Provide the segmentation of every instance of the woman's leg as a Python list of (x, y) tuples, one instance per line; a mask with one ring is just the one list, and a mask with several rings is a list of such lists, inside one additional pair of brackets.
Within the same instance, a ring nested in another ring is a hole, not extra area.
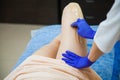
[(72, 29), (71, 24), (79, 18), (83, 18), (83, 15), (81, 10), (78, 4), (76, 3), (71, 3), (69, 4), (64, 8), (62, 16), (62, 33), (60, 46), (58, 51), (57, 56), (57, 57), (55, 58), (60, 59), (62, 58), (61, 54), (65, 52), (67, 50), (69, 50), (81, 56), (85, 56), (87, 52), (86, 47), (86, 40), (83, 38), (79, 36), (78, 37), (77, 28), (73, 28)]
[[(83, 15), (81, 10), (78, 4), (74, 3), (69, 3), (71, 4), (68, 4), (65, 8), (63, 12), (62, 21), (62, 32), (61, 41), (57, 55), (57, 57), (55, 58), (60, 59), (63, 57), (61, 55), (67, 50), (69, 50), (77, 54), (77, 55), (84, 56), (87, 54), (87, 50), (86, 46), (87, 48), (86, 44), (86, 40), (81, 37), (78, 36), (77, 30), (76, 28), (72, 28), (70, 25), (79, 18), (83, 18)], [(82, 77), (84, 77), (88, 80), (101, 80), (101, 78), (90, 68), (83, 68), (85, 69), (81, 69), (79, 70), (81, 74), (79, 74), (84, 76)]]
[[(63, 11), (62, 22), (62, 31), (61, 35), (62, 33), (61, 37), (60, 35), (52, 41), (52, 42), (47, 45), (46, 45), (40, 49), (35, 52), (34, 54), (38, 55), (43, 56), (54, 58), (56, 57), (56, 53), (58, 52), (57, 57), (58, 58), (60, 59), (62, 57), (61, 54), (65, 52), (67, 50), (68, 50), (72, 51), (81, 56), (85, 56), (87, 52), (85, 51), (87, 51), (86, 48), (86, 43), (85, 39), (82, 39), (84, 38), (78, 36), (77, 29), (78, 28), (72, 28), (70, 25), (79, 18), (83, 18), (83, 15), (81, 10), (78, 4), (76, 3), (70, 3), (69, 5), (65, 7)], [(61, 44), (60, 41), (60, 36), (61, 38)], [(59, 44), (60, 44), (60, 48), (59, 48)], [(58, 48), (60, 49), (58, 51)]]
[(60, 35), (56, 37), (53, 41), (46, 45), (41, 48), (34, 53), (33, 55), (46, 56), (44, 57), (56, 58), (56, 55), (59, 47), (61, 35)]

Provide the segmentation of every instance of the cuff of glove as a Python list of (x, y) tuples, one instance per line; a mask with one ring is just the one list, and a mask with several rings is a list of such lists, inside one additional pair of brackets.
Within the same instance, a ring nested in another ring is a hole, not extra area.
[(94, 62), (91, 61), (88, 57), (89, 54), (87, 54), (86, 59), (86, 61), (88, 65), (87, 67), (91, 66)]
[(91, 34), (89, 37), (89, 39), (93, 39), (95, 35), (96, 31), (92, 30), (90, 34)]
[(86, 60), (89, 66), (90, 66), (95, 62), (90, 61), (87, 56), (87, 60)]

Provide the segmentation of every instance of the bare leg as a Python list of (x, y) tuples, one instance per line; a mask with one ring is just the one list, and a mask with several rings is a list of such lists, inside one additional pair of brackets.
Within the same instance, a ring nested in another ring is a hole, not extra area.
[(69, 50), (76, 53), (77, 54), (81, 56), (85, 56), (87, 52), (86, 45), (86, 40), (81, 37), (79, 37), (77, 32), (77, 28), (73, 28), (71, 27), (71, 23), (73, 23), (75, 21), (79, 18), (83, 18), (83, 15), (81, 10), (78, 4), (76, 3), (71, 3), (69, 4), (64, 8), (62, 18), (62, 30), (61, 43), (58, 51), (57, 58), (57, 59), (61, 59), (62, 58), (61, 54), (65, 52), (67, 50)]
[(56, 58), (56, 55), (59, 47), (61, 35), (58, 36), (50, 43), (44, 46), (35, 52), (33, 55), (46, 56), (44, 57)]
[[(62, 21), (62, 32), (61, 41), (57, 56), (57, 57), (55, 58), (60, 59), (62, 58), (61, 54), (65, 52), (67, 50), (69, 50), (75, 52), (77, 55), (84, 56), (87, 54), (87, 50), (86, 46), (87, 48), (86, 44), (86, 40), (81, 37), (78, 36), (77, 30), (76, 28), (72, 28), (70, 25), (79, 18), (83, 18), (83, 15), (79, 6), (77, 3), (72, 3), (68, 4), (65, 8), (63, 12)], [(86, 68), (78, 70), (81, 72), (81, 75), (84, 75), (85, 78), (89, 78), (86, 80), (101, 80), (101, 78), (90, 68)]]

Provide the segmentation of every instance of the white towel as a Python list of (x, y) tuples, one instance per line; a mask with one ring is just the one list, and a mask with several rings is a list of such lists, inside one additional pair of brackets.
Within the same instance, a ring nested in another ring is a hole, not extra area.
[(101, 80), (101, 79), (93, 70), (89, 68), (81, 69), (81, 70), (73, 68), (74, 67), (69, 66), (62, 61), (62, 60), (50, 58), (36, 55), (31, 55), (33, 56), (28, 57), (24, 62), (8, 75), (4, 80)]

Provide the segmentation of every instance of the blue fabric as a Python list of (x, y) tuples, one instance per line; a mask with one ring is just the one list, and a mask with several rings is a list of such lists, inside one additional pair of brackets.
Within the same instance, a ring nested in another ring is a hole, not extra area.
[[(61, 32), (61, 26), (59, 25), (51, 25), (49, 26), (45, 26), (44, 28), (33, 31), (32, 32), (32, 37), (27, 46), (25, 51), (20, 58), (17, 63), (15, 67), (14, 68), (14, 69), (20, 64), (29, 56), (31, 55), (37, 50), (43, 46), (48, 43), (54, 38)], [(114, 60), (114, 54), (117, 50), (118, 52), (120, 48), (117, 47), (117, 44), (114, 50), (113, 48), (112, 51), (108, 54), (106, 54), (101, 57), (91, 66), (102, 78), (104, 80), (119, 80), (117, 79), (119, 78), (115, 79), (115, 77), (118, 77), (119, 74), (117, 71), (119, 71), (120, 73), (120, 64), (117, 62), (120, 61), (120, 57), (117, 56), (120, 56), (120, 54), (115, 54), (116, 56), (117, 61)], [(87, 43), (88, 53), (92, 45), (92, 40), (87, 39), (89, 40), (87, 40)], [(97, 30), (97, 27), (95, 26), (91, 27), (95, 30)], [(114, 71), (116, 72), (113, 72), (114, 73), (112, 76), (112, 70), (113, 71)], [(113, 59), (114, 61), (114, 66), (113, 63)], [(111, 77), (114, 78), (114, 79), (111, 79)], [(113, 76), (116, 75), (117, 75), (117, 76)]]
[(115, 52), (114, 63), (113, 66), (114, 64), (113, 69), (113, 74), (111, 80), (120, 80), (120, 41), (118, 41), (115, 45)]

